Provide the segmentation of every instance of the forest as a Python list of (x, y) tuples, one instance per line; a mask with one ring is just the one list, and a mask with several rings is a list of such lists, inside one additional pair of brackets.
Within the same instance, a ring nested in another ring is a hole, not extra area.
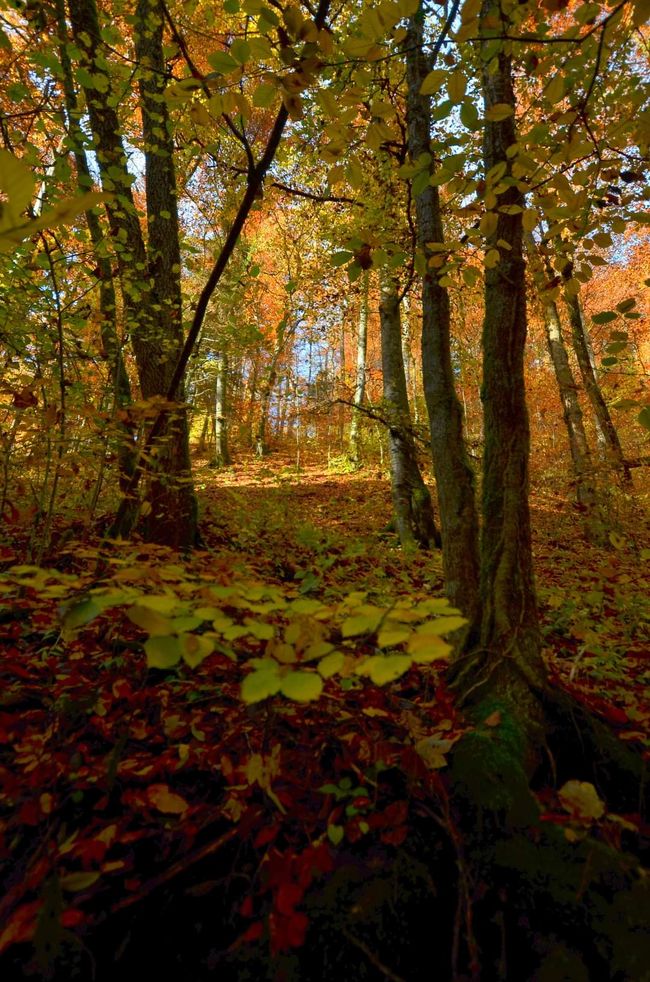
[(647, 769), (650, 756), (650, 471), (650, 0), (0, 0), (0, 973), (3, 980), (112, 982), (120, 973), (203, 980), (454, 982), (650, 982), (650, 824)]

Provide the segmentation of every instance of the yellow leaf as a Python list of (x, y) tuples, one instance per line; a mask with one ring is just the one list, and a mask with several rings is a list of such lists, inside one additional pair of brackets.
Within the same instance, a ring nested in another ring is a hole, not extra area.
[(61, 889), (71, 892), (79, 892), (89, 888), (99, 879), (101, 874), (98, 872), (75, 872), (61, 877), (60, 882)]
[(166, 617), (154, 610), (144, 606), (135, 605), (126, 612), (128, 618), (136, 625), (144, 630), (151, 636), (159, 636), (172, 634), (174, 629), (171, 621)]
[(572, 780), (565, 783), (557, 794), (565, 810), (578, 819), (598, 820), (605, 814), (605, 805), (599, 797), (592, 783)]
[(318, 665), (318, 671), (323, 678), (327, 679), (340, 672), (343, 667), (345, 662), (345, 658), (342, 652), (335, 651), (322, 658)]
[(415, 662), (424, 664), (439, 660), (443, 660), (448, 658), (452, 650), (452, 646), (443, 640), (438, 634), (417, 633), (412, 635), (407, 645), (407, 650)]
[(411, 634), (411, 630), (407, 627), (388, 624), (378, 632), (377, 643), (378, 647), (383, 648), (392, 647), (400, 644), (408, 639)]
[(500, 260), (500, 254), (498, 249), (489, 249), (485, 256), (484, 264), (486, 269), (491, 269), (497, 266)]
[(180, 639), (183, 660), (192, 668), (197, 666), (214, 651), (214, 642), (208, 637), (201, 635), (185, 634)]
[(147, 798), (152, 806), (162, 813), (167, 814), (182, 814), (188, 809), (189, 805), (181, 796), (171, 791), (166, 784), (152, 784), (147, 789)]
[(498, 225), (498, 217), (496, 213), (492, 212), (488, 212), (481, 218), (479, 227), (481, 232), (484, 236), (489, 237), (495, 233)]

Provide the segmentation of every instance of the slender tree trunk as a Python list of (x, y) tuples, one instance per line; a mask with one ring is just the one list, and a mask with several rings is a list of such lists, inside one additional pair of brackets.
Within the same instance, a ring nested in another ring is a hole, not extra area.
[(386, 276), (381, 287), (380, 317), (384, 407), (390, 425), (388, 433), (392, 494), (397, 531), (403, 547), (419, 546), (425, 549), (440, 545), (440, 537), (436, 527), (430, 493), (422, 477), (418, 464), (410, 414), (403, 358), (399, 300), (397, 286), (393, 279)]
[[(541, 653), (541, 640), (534, 582), (528, 493), (529, 428), (524, 379), (524, 353), (527, 330), (525, 270), (521, 213), (525, 201), (518, 185), (503, 180), (511, 174), (511, 161), (505, 152), (516, 143), (514, 115), (516, 107), (511, 75), (511, 57), (502, 50), (495, 56), (488, 39), (502, 31), (498, 0), (484, 0), (480, 17), (483, 95), (486, 113), (495, 104), (511, 106), (513, 114), (498, 122), (486, 120), (484, 131), (484, 162), (486, 177), (486, 206), (497, 215), (496, 229), (486, 242), (487, 256), (499, 255), (495, 264), (486, 261), (482, 399), (484, 408), (485, 444), (483, 474), (481, 561), (481, 609), (476, 661), (466, 662), (465, 690), (481, 696), (494, 692), (525, 725), (530, 751), (538, 734), (540, 710), (533, 693), (545, 689), (546, 672)], [(504, 206), (520, 206), (516, 214), (503, 214)], [(506, 190), (494, 190), (502, 180)]]
[[(103, 356), (106, 360), (112, 385), (114, 406), (117, 411), (115, 420), (118, 448), (117, 452), (120, 484), (124, 485), (133, 473), (137, 451), (134, 444), (135, 426), (130, 420), (127, 410), (131, 403), (131, 388), (122, 353), (117, 328), (116, 296), (110, 256), (97, 214), (91, 209), (85, 215), (98, 272), (100, 332)], [(61, 68), (69, 139), (72, 145), (77, 174), (77, 184), (80, 192), (87, 192), (93, 184), (87, 153), (84, 149), (84, 136), (80, 123), (80, 113), (68, 49), (68, 32), (66, 22), (64, 0), (55, 0), (58, 35), (58, 52)]]
[(227, 408), (227, 383), (228, 363), (227, 356), (220, 352), (216, 357), (217, 370), (215, 384), (215, 455), (214, 462), (216, 467), (230, 466), (231, 460), (228, 443)]
[(349, 440), (349, 455), (352, 462), (355, 466), (359, 466), (361, 462), (360, 433), (361, 412), (355, 407), (361, 407), (365, 399), (366, 377), (366, 367), (368, 324), (369, 290), (369, 275), (366, 270), (363, 275), (363, 280), (360, 299), (360, 305), (357, 334), (357, 351), (355, 385), (353, 399), (354, 407), (351, 422)]
[[(477, 609), (479, 572), (477, 544), (478, 528), (473, 477), (464, 446), (462, 413), (455, 389), (450, 346), (450, 310), (447, 290), (439, 285), (437, 271), (428, 264), (422, 279), (422, 367), (425, 398), (429, 419), (434, 472), (437, 486), (443, 550), (443, 565), (448, 596), (456, 606), (473, 618)], [(430, 97), (421, 95), (420, 88), (429, 68), (424, 48), (424, 6), (410, 21), (405, 43), (408, 87), (407, 105), (409, 154), (414, 162), (430, 154)], [(429, 185), (415, 199), (418, 245), (427, 262), (432, 255), (428, 243), (444, 241), (438, 189)]]
[[(582, 412), (578, 396), (578, 388), (575, 382), (563, 336), (559, 312), (555, 301), (541, 300), (548, 348), (554, 370), (563, 409), (563, 416), (567, 432), (575, 482), (577, 502), (591, 512), (598, 505), (591, 456), (585, 432)], [(526, 248), (535, 279), (540, 283), (544, 277), (544, 271), (532, 234), (528, 233), (526, 237)], [(593, 531), (590, 526), (588, 530), (591, 538)], [(588, 522), (593, 521), (593, 514)]]
[[(624, 486), (630, 486), (632, 482), (631, 472), (626, 464), (620, 440), (596, 377), (594, 369), (589, 335), (578, 295), (568, 295), (565, 291), (565, 301), (568, 310), (572, 332), (572, 342), (585, 388), (590, 401), (605, 449), (606, 457), (611, 467), (619, 472)], [(570, 281), (572, 274), (572, 265), (567, 263), (562, 272), (565, 282)]]
[[(166, 394), (183, 345), (181, 309), (179, 232), (172, 142), (167, 106), (163, 97), (166, 81), (166, 69), (163, 53), (163, 15), (160, 0), (139, 0), (136, 10), (136, 54), (141, 67), (139, 83), (145, 153), (147, 220), (150, 239), (146, 248), (135, 206), (110, 76), (105, 70), (107, 52), (103, 43), (95, 0), (68, 0), (74, 37), (81, 53), (81, 65), (94, 77), (103, 79), (99, 88), (88, 83), (84, 88), (88, 114), (96, 145), (98, 165), (104, 189), (115, 194), (107, 204), (109, 222), (120, 273), (125, 315), (130, 330), (142, 395), (153, 402)], [(148, 539), (181, 548), (193, 544), (197, 534), (197, 509), (191, 481), (187, 413), (181, 405), (167, 417), (153, 453), (156, 460), (147, 491), (148, 512), (144, 530)], [(125, 515), (125, 532), (131, 531), (132, 515)]]

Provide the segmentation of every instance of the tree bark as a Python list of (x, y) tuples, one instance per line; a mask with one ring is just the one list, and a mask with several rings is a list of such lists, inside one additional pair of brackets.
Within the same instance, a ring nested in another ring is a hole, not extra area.
[(216, 357), (215, 400), (214, 410), (215, 414), (215, 452), (214, 463), (216, 467), (230, 466), (231, 460), (228, 443), (227, 408), (227, 392), (228, 360), (226, 354), (218, 353)]
[[(127, 413), (132, 401), (130, 382), (122, 354), (117, 328), (117, 314), (116, 295), (110, 255), (96, 211), (90, 209), (85, 215), (96, 263), (99, 282), (99, 301), (100, 333), (103, 356), (107, 363), (113, 391), (113, 401), (116, 412), (117, 452), (120, 485), (124, 486), (133, 473), (137, 454), (134, 442), (135, 426)], [(84, 136), (80, 123), (80, 113), (68, 49), (68, 31), (66, 23), (64, 0), (55, 0), (58, 36), (58, 53), (61, 66), (68, 134), (76, 167), (79, 192), (86, 192), (94, 185), (84, 145)]]
[[(113, 192), (114, 198), (107, 203), (108, 218), (120, 272), (125, 315), (130, 332), (143, 398), (155, 402), (166, 396), (183, 343), (180, 280), (180, 254), (173, 149), (167, 109), (163, 94), (166, 83), (166, 69), (163, 53), (163, 15), (160, 0), (139, 0), (136, 10), (136, 53), (141, 67), (140, 92), (146, 171), (146, 199), (149, 242), (145, 243), (135, 207), (111, 78), (105, 70), (106, 58), (95, 0), (68, 0), (74, 38), (81, 52), (81, 66), (101, 83), (84, 87), (88, 114), (96, 146), (98, 165), (104, 190)], [(144, 528), (147, 539), (176, 547), (193, 545), (197, 535), (197, 508), (191, 481), (187, 413), (180, 404), (166, 418), (151, 455), (155, 460), (146, 494), (148, 505)], [(132, 515), (124, 513), (124, 532), (130, 531)]]
[[(584, 427), (583, 416), (578, 397), (578, 389), (573, 374), (564, 340), (559, 312), (555, 301), (539, 298), (542, 305), (547, 345), (553, 366), (563, 409), (563, 416), (568, 438), (574, 476), (577, 502), (591, 513), (597, 507), (597, 499), (591, 455)], [(544, 272), (533, 236), (529, 232), (526, 236), (526, 247), (535, 279), (540, 283), (544, 278)], [(589, 523), (588, 531), (591, 538), (594, 531)]]
[[(455, 389), (450, 343), (450, 308), (447, 290), (439, 285), (437, 273), (427, 262), (432, 254), (427, 243), (442, 242), (444, 238), (438, 189), (429, 185), (415, 199), (418, 245), (427, 263), (422, 282), (422, 368), (425, 399), (429, 418), (433, 464), (437, 487), (442, 538), (443, 564), (447, 593), (452, 602), (473, 619), (478, 603), (479, 567), (477, 546), (478, 528), (473, 476), (464, 446), (462, 410)], [(424, 9), (423, 5), (410, 21), (405, 42), (408, 92), (407, 97), (408, 144), (410, 157), (414, 162), (421, 161), (424, 154), (430, 161), (430, 130), (431, 126), (429, 97), (420, 94), (421, 84), (429, 69), (424, 49)]]
[(428, 549), (440, 545), (440, 537), (436, 527), (430, 493), (422, 477), (418, 464), (410, 414), (403, 357), (399, 298), (396, 283), (387, 276), (381, 286), (380, 319), (384, 407), (390, 425), (388, 434), (392, 493), (396, 527), (402, 546)]
[[(623, 484), (629, 487), (632, 482), (632, 476), (626, 464), (620, 440), (596, 377), (590, 350), (590, 340), (582, 309), (578, 295), (568, 295), (565, 291), (565, 301), (569, 315), (572, 332), (572, 342), (585, 388), (590, 401), (604, 446), (606, 457), (611, 467), (620, 473)], [(568, 283), (572, 276), (572, 266), (569, 262), (562, 270), (563, 280)]]
[[(481, 559), (481, 609), (474, 634), (474, 658), (469, 658), (463, 668), (462, 692), (483, 698), (491, 692), (506, 703), (526, 730), (525, 756), (533, 755), (543, 734), (540, 709), (534, 693), (544, 690), (546, 683), (534, 581), (528, 492), (529, 428), (524, 379), (524, 353), (527, 330), (525, 271), (521, 212), (525, 203), (521, 188), (511, 180), (511, 161), (505, 152), (516, 143), (514, 113), (516, 106), (511, 74), (511, 59), (502, 47), (497, 56), (488, 40), (502, 30), (497, 0), (484, 0), (480, 16), (483, 97), (486, 113), (496, 104), (511, 106), (513, 114), (497, 122), (486, 119), (484, 129), (484, 157), (487, 209), (496, 212), (496, 228), (486, 241), (486, 255), (497, 262), (486, 261), (482, 398), (484, 410), (485, 443), (483, 473)], [(503, 214), (503, 206), (520, 206), (517, 214)]]
[(357, 332), (357, 349), (355, 383), (353, 399), (354, 407), (352, 415), (349, 438), (349, 456), (353, 465), (357, 467), (361, 465), (360, 431), (361, 414), (357, 408), (362, 406), (365, 398), (367, 342), (368, 332), (369, 284), (369, 275), (366, 270), (363, 274)]

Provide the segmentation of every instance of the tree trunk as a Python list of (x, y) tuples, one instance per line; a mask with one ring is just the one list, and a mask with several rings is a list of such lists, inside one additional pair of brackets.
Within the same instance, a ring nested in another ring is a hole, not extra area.
[(227, 356), (220, 352), (216, 357), (217, 372), (215, 382), (215, 452), (214, 463), (216, 467), (230, 466), (231, 461), (228, 444), (227, 405), (227, 383), (228, 363)]
[[(541, 298), (547, 343), (557, 383), (563, 410), (563, 416), (567, 432), (575, 482), (577, 502), (591, 513), (597, 505), (597, 498), (591, 456), (584, 427), (582, 411), (578, 397), (578, 388), (574, 379), (564, 341), (559, 313), (555, 301)], [(533, 236), (529, 232), (526, 236), (526, 247), (535, 278), (540, 284), (544, 278), (544, 272)], [(593, 513), (588, 520), (588, 531), (591, 539), (595, 530), (591, 526), (594, 517)]]
[[(448, 292), (438, 284), (437, 271), (427, 264), (431, 254), (428, 243), (444, 241), (438, 189), (429, 185), (415, 199), (418, 246), (427, 262), (422, 281), (423, 320), (422, 325), (422, 367), (425, 399), (429, 418), (433, 463), (438, 495), (443, 551), (443, 564), (447, 593), (454, 604), (473, 618), (477, 609), (479, 573), (477, 546), (478, 526), (472, 473), (464, 446), (462, 411), (455, 390), (450, 344), (450, 312)], [(410, 21), (405, 43), (408, 90), (407, 102), (408, 146), (411, 159), (416, 162), (430, 156), (430, 99), (420, 94), (421, 84), (429, 69), (424, 51), (424, 6)]]
[[(572, 332), (572, 342), (585, 388), (591, 404), (605, 449), (606, 457), (612, 468), (620, 472), (623, 484), (629, 487), (632, 482), (631, 472), (626, 464), (620, 440), (596, 377), (590, 350), (590, 340), (578, 295), (565, 293), (565, 302), (568, 310)], [(567, 282), (572, 278), (572, 266), (569, 262), (562, 271), (563, 279)]]
[[(97, 214), (91, 209), (85, 215), (97, 267), (99, 283), (99, 310), (102, 353), (107, 363), (113, 391), (113, 402), (116, 412), (115, 427), (117, 434), (117, 454), (120, 485), (124, 486), (133, 473), (137, 454), (134, 441), (135, 427), (127, 412), (132, 400), (130, 383), (122, 355), (120, 339), (117, 330), (116, 296), (110, 256)], [(80, 112), (73, 77), (72, 66), (68, 52), (68, 33), (65, 16), (64, 0), (56, 0), (56, 8), (58, 39), (58, 53), (61, 66), (68, 132), (77, 171), (77, 184), (80, 192), (87, 192), (93, 184), (87, 153), (84, 149), (84, 136), (80, 123)]]
[(351, 422), (349, 440), (349, 457), (354, 466), (358, 467), (361, 463), (360, 432), (361, 413), (356, 407), (362, 406), (365, 397), (366, 379), (366, 366), (368, 323), (369, 285), (369, 275), (366, 270), (363, 275), (363, 280), (361, 292), (357, 336), (357, 352), (355, 382), (355, 386), (353, 398), (354, 407)]
[[(159, 0), (139, 0), (136, 11), (136, 55), (141, 65), (140, 94), (145, 157), (148, 248), (145, 244), (135, 206), (110, 76), (104, 69), (107, 52), (101, 38), (99, 19), (94, 0), (68, 0), (74, 38), (81, 52), (81, 64), (91, 75), (102, 78), (101, 87), (85, 86), (84, 90), (103, 188), (115, 194), (107, 204), (109, 223), (120, 272), (125, 315), (131, 335), (142, 396), (153, 403), (166, 395), (183, 343), (181, 308), (179, 235), (172, 141), (167, 107), (163, 97), (166, 81), (166, 69), (163, 53), (163, 13)], [(152, 456), (156, 458), (146, 496), (148, 505), (144, 528), (147, 539), (176, 547), (185, 547), (194, 543), (197, 533), (197, 508), (191, 481), (187, 413), (180, 405), (166, 419)], [(123, 532), (129, 533), (133, 516), (126, 515)]]
[(399, 300), (396, 283), (386, 276), (381, 287), (380, 317), (384, 407), (390, 425), (388, 434), (392, 493), (397, 531), (403, 547), (419, 546), (425, 549), (440, 545), (440, 537), (436, 527), (430, 494), (424, 482), (418, 464), (410, 414), (403, 358)]
[[(524, 353), (527, 330), (525, 270), (521, 213), (525, 202), (520, 187), (507, 181), (512, 165), (505, 151), (516, 143), (514, 115), (515, 99), (511, 76), (511, 57), (501, 49), (497, 56), (487, 39), (503, 30), (497, 0), (484, 0), (480, 17), (483, 92), (486, 114), (496, 103), (512, 107), (512, 114), (497, 123), (486, 119), (484, 133), (484, 162), (486, 177), (486, 205), (497, 217), (496, 229), (486, 242), (485, 311), (483, 334), (483, 397), (485, 437), (483, 473), (481, 560), (481, 611), (470, 637), (474, 638), (472, 653), (460, 669), (461, 691), (475, 700), (494, 696), (507, 706), (522, 728), (522, 752), (528, 766), (534, 767), (544, 733), (542, 715), (536, 694), (546, 689), (546, 670), (543, 662), (533, 571), (528, 491), (529, 428), (524, 381)], [(519, 206), (518, 214), (503, 214), (503, 207)]]

